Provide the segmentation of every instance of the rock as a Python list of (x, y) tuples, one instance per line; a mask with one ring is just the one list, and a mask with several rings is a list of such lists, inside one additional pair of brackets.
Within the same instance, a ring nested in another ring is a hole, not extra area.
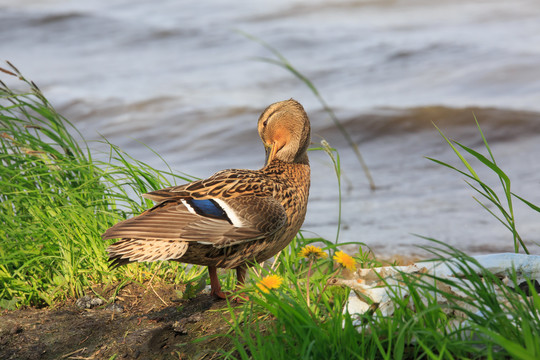
[(124, 307), (120, 304), (115, 303), (111, 303), (105, 307), (105, 310), (110, 311), (116, 313), (120, 313), (124, 311)]
[(211, 287), (212, 286), (208, 285), (206, 286), (201, 290), (201, 294), (209, 295), (211, 292)]
[(23, 332), (23, 327), (21, 325), (17, 324), (18, 325), (14, 325), (9, 331), (10, 334), (13, 335), (18, 334)]
[(102, 299), (98, 298), (94, 298), (88, 295), (86, 295), (76, 300), (76, 301), (75, 305), (80, 308), (83, 309), (90, 309), (101, 305), (105, 302)]
[(178, 321), (175, 321), (173, 325), (173, 331), (174, 331), (180, 334), (184, 335), (188, 333), (186, 326), (189, 323), (194, 323), (198, 322), (202, 320), (202, 314), (200, 313), (196, 313), (186, 318), (184, 318)]

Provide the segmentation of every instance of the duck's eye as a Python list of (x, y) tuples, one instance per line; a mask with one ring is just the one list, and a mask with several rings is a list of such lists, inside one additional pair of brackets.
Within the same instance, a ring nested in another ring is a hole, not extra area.
[(266, 127), (268, 122), (268, 119), (266, 119), (263, 123), (263, 127)]

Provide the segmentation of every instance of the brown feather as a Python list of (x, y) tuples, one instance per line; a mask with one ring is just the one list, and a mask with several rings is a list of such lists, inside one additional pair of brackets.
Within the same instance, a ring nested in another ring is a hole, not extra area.
[(106, 248), (108, 252), (111, 260), (124, 260), (123, 263), (130, 262), (151, 262), (161, 260), (172, 260), (180, 258), (184, 255), (188, 248), (188, 243), (179, 241), (154, 239), (124, 239)]

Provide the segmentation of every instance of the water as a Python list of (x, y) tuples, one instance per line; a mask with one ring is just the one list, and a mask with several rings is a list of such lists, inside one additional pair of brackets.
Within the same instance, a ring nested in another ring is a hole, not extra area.
[[(256, 117), (270, 103), (292, 97), (303, 103), (311, 117), (315, 143), (321, 135), (340, 151), (344, 173), (341, 241), (364, 241), (379, 255), (422, 253), (414, 246), (425, 243), (412, 233), (436, 238), (473, 254), (513, 250), (510, 234), (472, 200), (473, 191), (457, 175), (425, 159), (424, 155), (458, 163), (430, 123), (435, 120), (446, 132), (468, 145), (480, 146), (471, 109), (458, 111), (447, 108), (495, 108), (485, 110), (475, 109), (500, 164), (511, 176), (515, 192), (538, 204), (540, 173), (540, 128), (540, 4), (536, 1), (372, 1), (336, 2), (297, 0), (266, 3), (211, 1), (163, 1), (158, 4), (145, 1), (0, 1), (0, 57), (11, 61), (40, 86), (55, 106), (92, 140), (101, 134), (142, 160), (164, 167), (138, 140), (158, 151), (175, 170), (203, 177), (226, 167), (259, 168), (263, 161), (263, 150), (256, 133)], [(309, 211), (304, 229), (333, 240), (337, 226), (337, 185), (328, 157), (322, 152), (312, 154), (313, 181)], [(267, 49), (239, 34), (238, 30), (257, 36), (277, 48), (294, 66), (313, 81), (358, 143), (379, 189), (372, 193), (354, 156), (308, 88), (287, 71), (254, 58), (273, 56)], [(540, 215), (517, 205), (518, 226), (524, 238), (539, 243)]]

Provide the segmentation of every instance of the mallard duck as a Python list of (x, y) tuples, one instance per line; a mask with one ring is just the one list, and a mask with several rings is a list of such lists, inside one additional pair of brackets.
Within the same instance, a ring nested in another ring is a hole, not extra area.
[(208, 266), (211, 288), (211, 294), (219, 298), (225, 298), (227, 294), (222, 291), (217, 274), (217, 268), (237, 269), (237, 287), (244, 283), (247, 266), (267, 260), (287, 246), (300, 229), (306, 214), (310, 182), (310, 169), (307, 152), (310, 141), (310, 125), (308, 117), (300, 103), (292, 99), (275, 103), (266, 108), (258, 119), (258, 131), (266, 150), (265, 166), (259, 170), (231, 169), (221, 171), (206, 179), (151, 192), (142, 196), (158, 203), (136, 217), (121, 222), (110, 228), (102, 235), (103, 239), (122, 239), (106, 248), (113, 266), (118, 266), (133, 262), (147, 262), (161, 260), (171, 260), (187, 263)]

